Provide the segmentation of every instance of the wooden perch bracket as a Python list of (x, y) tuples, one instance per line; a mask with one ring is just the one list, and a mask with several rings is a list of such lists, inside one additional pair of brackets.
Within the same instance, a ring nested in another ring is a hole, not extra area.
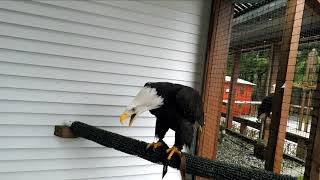
[(60, 125), (56, 126), (55, 127), (54, 135), (62, 138), (76, 138), (78, 137), (74, 135), (69, 127), (61, 125), (59, 126)]

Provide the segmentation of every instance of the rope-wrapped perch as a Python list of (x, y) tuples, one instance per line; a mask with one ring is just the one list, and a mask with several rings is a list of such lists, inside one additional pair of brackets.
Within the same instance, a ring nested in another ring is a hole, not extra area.
[[(166, 160), (167, 155), (165, 151), (167, 147), (159, 147), (154, 151), (150, 150), (146, 151), (147, 143), (104, 130), (91, 126), (81, 122), (73, 122), (70, 128), (63, 126), (56, 126), (55, 131), (55, 135), (62, 137), (81, 137), (95, 142), (101, 145), (118, 150), (122, 152), (140, 157), (154, 163), (163, 164)], [(297, 179), (293, 177), (284, 175), (278, 175), (268, 171), (257, 169), (253, 169), (230, 164), (215, 160), (211, 160), (197, 156), (195, 156), (185, 153), (183, 153), (186, 159), (186, 171), (188, 174), (220, 180), (224, 179), (229, 180), (242, 180), (265, 179), (275, 179), (282, 180)], [(178, 169), (180, 165), (180, 157), (175, 154), (168, 163), (169, 166)]]

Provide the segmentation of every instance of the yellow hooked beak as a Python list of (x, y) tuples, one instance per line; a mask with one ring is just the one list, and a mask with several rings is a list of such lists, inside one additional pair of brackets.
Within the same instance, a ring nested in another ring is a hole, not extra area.
[(133, 114), (130, 116), (128, 112), (123, 112), (120, 116), (120, 123), (123, 124), (123, 123), (126, 119), (130, 117), (129, 127), (131, 127), (136, 115), (137, 114)]
[(120, 116), (120, 122), (122, 125), (124, 121), (128, 118), (129, 118), (129, 116), (128, 112), (123, 112)]

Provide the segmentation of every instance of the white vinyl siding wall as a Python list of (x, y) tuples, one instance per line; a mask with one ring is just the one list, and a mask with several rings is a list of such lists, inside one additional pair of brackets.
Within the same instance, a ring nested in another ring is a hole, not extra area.
[[(69, 120), (80, 121), (114, 132), (149, 142), (154, 141), (154, 131), (155, 119), (148, 113), (143, 114), (134, 124), (133, 129), (119, 124), (119, 115), (143, 85), (149, 81), (167, 81), (184, 84), (200, 89), (210, 9), (210, 0), (115, 0), (69, 1), (45, 0), (26, 1), (0, 0), (0, 180), (60, 180), (65, 179), (74, 180), (78, 179), (97, 180), (120, 180), (161, 179), (162, 166), (104, 147), (83, 139), (63, 139), (53, 136), (54, 126)], [(179, 179), (179, 172), (170, 169), (165, 179)], [(171, 146), (174, 141), (174, 134), (171, 130), (165, 140)]]

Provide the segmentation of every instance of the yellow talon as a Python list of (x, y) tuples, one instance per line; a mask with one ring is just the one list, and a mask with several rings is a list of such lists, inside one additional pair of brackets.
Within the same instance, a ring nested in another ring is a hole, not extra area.
[(168, 155), (167, 160), (170, 160), (174, 153), (177, 153), (180, 157), (181, 155), (181, 151), (176, 147), (174, 146), (166, 150), (166, 153), (169, 153), (169, 157)]
[(148, 149), (153, 146), (153, 150), (154, 150), (158, 147), (162, 146), (163, 144), (162, 143), (158, 141), (159, 142), (155, 143), (154, 142), (147, 145), (146, 149)]

